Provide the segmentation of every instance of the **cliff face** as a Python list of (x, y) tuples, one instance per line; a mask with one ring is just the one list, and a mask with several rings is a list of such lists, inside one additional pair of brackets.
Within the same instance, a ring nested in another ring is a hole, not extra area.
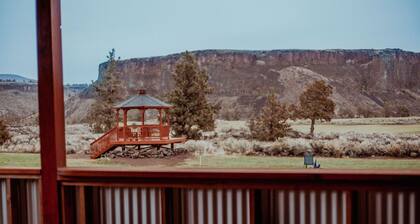
[[(348, 110), (355, 112), (359, 107), (368, 109), (381, 114), (384, 103), (388, 103), (407, 106), (412, 114), (420, 114), (420, 53), (409, 52), (396, 49), (386, 49), (384, 50), (284, 50), (262, 51), (210, 50), (197, 51), (193, 52), (201, 67), (207, 70), (210, 77), (209, 81), (215, 90), (211, 99), (221, 101), (222, 106), (231, 105), (241, 113), (242, 117), (246, 117), (260, 108), (263, 101), (263, 97), (271, 88), (278, 92), (283, 102), (296, 102), (305, 85), (313, 80), (324, 79), (334, 87), (334, 99), (337, 104), (337, 112)], [(152, 94), (161, 95), (171, 89), (172, 83), (171, 74), (181, 54), (173, 54), (168, 56), (122, 60), (118, 62), (117, 69), (129, 92), (133, 93), (140, 88), (145, 88)], [(99, 65), (99, 80), (108, 66), (106, 62)]]

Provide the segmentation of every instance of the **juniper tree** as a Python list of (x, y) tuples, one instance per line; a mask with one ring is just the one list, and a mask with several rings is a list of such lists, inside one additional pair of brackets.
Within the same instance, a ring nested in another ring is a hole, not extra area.
[(248, 124), (251, 132), (252, 137), (262, 141), (274, 141), (286, 135), (287, 131), (291, 130), (290, 126), (287, 121), (291, 116), (290, 112), (286, 104), (281, 104), (277, 99), (277, 95), (272, 91), (268, 96), (265, 106), (261, 110), (261, 112), (255, 117), (250, 120)]
[(400, 117), (409, 117), (410, 115), (410, 111), (407, 106), (403, 105), (399, 105), (398, 107), (397, 105), (397, 116)]
[(175, 133), (176, 136), (184, 135), (194, 139), (200, 137), (200, 131), (206, 131), (213, 130), (215, 126), (215, 115), (219, 109), (217, 105), (214, 105), (208, 102), (207, 95), (212, 93), (212, 88), (209, 87), (208, 82), (208, 76), (206, 71), (200, 68), (194, 57), (187, 50), (177, 62), (173, 76), (175, 88), (168, 94), (168, 100), (174, 107), (171, 111), (171, 119), (172, 129)]
[(333, 88), (322, 80), (316, 81), (308, 85), (304, 91), (300, 96), (299, 101), (300, 99), (299, 117), (305, 119), (311, 119), (310, 134), (313, 135), (315, 122), (317, 120), (321, 120), (330, 121), (334, 114), (335, 105), (334, 101), (330, 98), (333, 92)]
[(2, 145), (11, 138), (11, 135), (10, 135), (8, 130), (5, 124), (4, 125), (4, 121), (0, 119), (0, 145)]
[(117, 71), (116, 66), (119, 59), (115, 59), (115, 51), (116, 50), (112, 49), (107, 57), (108, 60), (106, 69), (102, 78), (91, 84), (95, 92), (95, 102), (90, 109), (88, 115), (88, 120), (90, 125), (94, 132), (104, 132), (112, 128), (115, 121), (115, 116), (113, 113), (113, 105), (119, 101), (122, 100), (125, 94), (125, 90), (119, 77), (118, 78), (119, 73)]

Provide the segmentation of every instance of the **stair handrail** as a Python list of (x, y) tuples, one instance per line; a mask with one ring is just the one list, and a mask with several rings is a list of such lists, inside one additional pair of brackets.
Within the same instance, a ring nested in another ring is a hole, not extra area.
[(92, 145), (106, 136), (115, 129), (117, 128), (115, 127), (111, 129), (106, 132), (101, 136), (95, 140), (91, 143), (89, 144)]

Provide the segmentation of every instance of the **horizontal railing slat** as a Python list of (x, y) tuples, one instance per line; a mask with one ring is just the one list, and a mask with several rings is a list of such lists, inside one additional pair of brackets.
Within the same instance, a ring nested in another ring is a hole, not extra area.
[(41, 173), (40, 168), (29, 168), (9, 167), (1, 167), (0, 170), (0, 178), (12, 178), (16, 179), (20, 178), (27, 179), (33, 179), (31, 178), (39, 179)]
[[(420, 171), (415, 170), (291, 170), (249, 169), (234, 169), (230, 170), (212, 169), (132, 169), (90, 168), (58, 168), (58, 178), (64, 215), (63, 219), (70, 223), (77, 220), (77, 223), (157, 223), (212, 223), (216, 220), (220, 223), (292, 223), (405, 223), (412, 224), (420, 222)], [(42, 218), (39, 212), (41, 207), (39, 190), (40, 168), (6, 168), (0, 170), (0, 222), (15, 223), (39, 223)]]
[(233, 187), (238, 188), (269, 188), (275, 186), (294, 189), (308, 188), (321, 189), (340, 189), (355, 190), (363, 188), (366, 189), (411, 189), (420, 187), (420, 172), (416, 170), (348, 170), (266, 170), (235, 169), (231, 170), (205, 169), (144, 169), (140, 170), (122, 169), (105, 169), (89, 168), (85, 169), (79, 168), (59, 168), (58, 175), (59, 180), (65, 184), (76, 185), (83, 185), (126, 186), (132, 184), (141, 184), (150, 186), (169, 187), (178, 187), (189, 186), (195, 188), (205, 188), (209, 186), (215, 186), (219, 188)]

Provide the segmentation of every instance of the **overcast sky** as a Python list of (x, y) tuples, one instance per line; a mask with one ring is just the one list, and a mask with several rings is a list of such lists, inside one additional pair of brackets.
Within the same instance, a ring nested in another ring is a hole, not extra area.
[[(291, 1), (271, 0), (121, 0), (62, 0), (62, 19), (64, 78), (65, 83), (85, 83), (97, 78), (98, 64), (106, 60), (107, 51), (115, 47), (117, 55), (123, 59), (137, 57), (159, 56), (187, 50), (212, 49), (243, 49), (258, 50), (281, 49), (320, 49), (399, 48), (420, 53), (420, 1), (412, 0), (351, 0), (346, 1), (318, 0), (295, 0)], [(0, 0), (0, 73), (10, 73), (19, 74), (36, 79), (35, 0)]]

